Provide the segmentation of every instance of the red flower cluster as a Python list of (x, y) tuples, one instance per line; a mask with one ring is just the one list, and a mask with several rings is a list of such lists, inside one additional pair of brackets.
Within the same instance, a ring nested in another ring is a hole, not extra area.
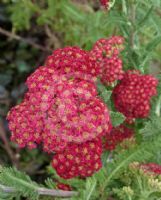
[(143, 75), (141, 74), (137, 71), (127, 71), (124, 75), (124, 76), (120, 83), (114, 88), (113, 93), (113, 97), (115, 106), (118, 111), (122, 113), (128, 118), (130, 119), (135, 118), (143, 118), (148, 116), (150, 109), (150, 101), (151, 97), (157, 94), (156, 87), (158, 83), (157, 79), (154, 77), (150, 75)]
[[(39, 72), (38, 70), (28, 79), (27, 83), (31, 91), (27, 93), (26, 98), (30, 101), (32, 105), (37, 105), (38, 109), (37, 110), (41, 111), (43, 115), (44, 129), (42, 135), (44, 147), (44, 150), (48, 152), (59, 151), (63, 150), (68, 142), (74, 142), (79, 143), (87, 141), (95, 138), (95, 137), (104, 135), (110, 128), (108, 124), (110, 120), (109, 117), (108, 111), (105, 105), (97, 96), (96, 86), (92, 83), (88, 81), (75, 78), (71, 80), (65, 76), (55, 76), (53, 75), (50, 81), (50, 76), (45, 78), (41, 84), (39, 81)], [(37, 83), (36, 88), (31, 87), (33, 83), (32, 78)], [(44, 70), (45, 68), (40, 68), (40, 73), (42, 69)], [(57, 83), (55, 80), (58, 78)]]
[(9, 129), (10, 129), (12, 133), (11, 140), (14, 141), (22, 148), (26, 146), (27, 146), (30, 148), (35, 148), (37, 143), (39, 144), (41, 141), (41, 135), (44, 124), (43, 123), (42, 116), (40, 112), (35, 112), (35, 110), (33, 106), (28, 102), (27, 101), (23, 101), (21, 104), (16, 106), (17, 107), (12, 108), (8, 115), (9, 125)]
[(117, 80), (121, 80), (123, 76), (122, 65), (122, 60), (116, 57), (114, 57), (110, 59), (105, 59), (103, 65), (103, 71), (101, 77), (101, 79), (104, 84), (108, 85), (116, 81)]
[(161, 175), (161, 165), (154, 163), (149, 163), (145, 164), (140, 164), (140, 168), (145, 172), (155, 173), (153, 174), (157, 175)]
[(85, 74), (91, 75), (93, 77), (97, 77), (100, 72), (99, 69), (96, 64), (91, 58), (89, 55), (89, 52), (86, 51), (81, 49), (78, 47), (66, 47), (62, 49), (58, 49), (53, 52), (53, 54), (48, 57), (45, 63), (46, 66), (56, 70), (57, 71), (61, 74), (74, 74), (79, 75), (84, 77)]
[(109, 0), (100, 0), (101, 5), (105, 7), (107, 10), (109, 7)]
[(101, 160), (102, 148), (102, 143), (100, 138), (99, 138), (92, 141), (90, 141), (80, 144), (76, 144), (72, 143), (68, 145), (64, 151), (55, 155), (52, 162), (52, 166), (56, 169), (57, 172), (62, 178), (67, 179), (72, 178), (77, 176), (84, 177), (90, 176), (95, 172), (99, 170), (102, 166)]
[[(99, 71), (96, 67), (95, 61), (91, 59), (88, 53), (76, 47), (66, 47), (66, 48), (56, 50), (46, 61), (46, 65), (40, 67), (28, 78), (26, 83), (29, 89), (25, 96), (23, 103), (22, 103), (11, 110), (8, 116), (10, 130), (12, 131), (12, 140), (17, 142), (21, 148), (27, 146), (30, 148), (34, 148), (41, 143), (42, 143), (44, 151), (51, 153), (56, 153), (53, 160), (58, 159), (60, 155), (66, 155), (72, 153), (75, 159), (70, 164), (70, 160), (67, 156), (67, 164), (69, 161), (70, 167), (64, 163), (61, 163), (58, 168), (53, 164), (53, 165), (60, 176), (67, 178), (78, 176), (89, 176), (99, 169), (101, 166), (101, 137), (110, 131), (110, 121), (108, 109), (101, 99), (97, 97), (97, 89), (94, 81)], [(83, 157), (82, 147), (87, 149), (87, 158)], [(62, 174), (63, 169), (67, 169), (66, 176)], [(81, 159), (81, 165), (78, 165), (77, 160)], [(74, 151), (78, 148), (78, 152)], [(96, 150), (100, 149), (100, 153)], [(92, 148), (94, 144), (95, 149)], [(87, 160), (90, 162), (87, 164)]]
[(124, 125), (121, 125), (117, 127), (113, 127), (111, 131), (108, 133), (106, 135), (104, 139), (104, 148), (107, 150), (114, 150), (118, 144), (119, 144), (126, 139), (127, 139), (131, 138), (134, 134), (132, 129), (128, 128)]
[(100, 76), (103, 83), (108, 85), (117, 80), (121, 80), (119, 84), (114, 88), (113, 95), (114, 103), (117, 110), (121, 112), (126, 116), (128, 121), (134, 118), (142, 118), (148, 115), (150, 108), (150, 98), (156, 94), (157, 79), (149, 75), (142, 75), (135, 71), (128, 71), (123, 74), (122, 67), (122, 62), (119, 55), (123, 48), (124, 38), (116, 36), (108, 39), (102, 39), (98, 40), (90, 52), (85, 51), (77, 47), (67, 47), (63, 49), (55, 50), (52, 55), (47, 58), (45, 65), (40, 67), (28, 78), (26, 83), (29, 89), (22, 103), (16, 107), (12, 108), (8, 115), (9, 127), (12, 133), (11, 139), (17, 143), (20, 147), (25, 147), (34, 148), (41, 143), (45, 152), (51, 153), (55, 153), (53, 158), (52, 165), (60, 176), (66, 179), (78, 176), (83, 177), (90, 176), (101, 168), (102, 136), (105, 140), (105, 149), (110, 150), (115, 149), (116, 145), (124, 140), (133, 136), (133, 131), (123, 125), (112, 129), (108, 110), (105, 104), (97, 95), (97, 89), (95, 83), (96, 77)]
[(90, 52), (91, 57), (97, 64), (101, 72), (99, 75), (103, 83), (109, 85), (117, 80), (121, 80), (123, 76), (122, 64), (122, 60), (119, 57), (120, 52), (124, 49), (123, 48), (124, 38), (123, 38), (119, 36), (114, 36), (108, 39), (101, 39), (97, 41)]

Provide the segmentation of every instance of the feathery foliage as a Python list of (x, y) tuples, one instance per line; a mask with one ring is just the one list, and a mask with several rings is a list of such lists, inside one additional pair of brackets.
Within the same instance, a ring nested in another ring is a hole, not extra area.
[(145, 122), (145, 126), (140, 130), (140, 132), (143, 136), (143, 139), (146, 140), (152, 140), (161, 133), (161, 117), (156, 116), (154, 117), (149, 119), (149, 121)]
[[(20, 195), (26, 197), (32, 198), (34, 200), (38, 199), (38, 194), (37, 190), (38, 188), (38, 184), (32, 181), (29, 176), (22, 172), (20, 172), (14, 168), (9, 168), (3, 167), (0, 173), (0, 184), (7, 186), (12, 187), (17, 191), (16, 194), (16, 196), (18, 192), (19, 194)], [(11, 195), (13, 195), (12, 193)]]
[(105, 185), (109, 183), (110, 181), (115, 179), (118, 175), (120, 173), (127, 168), (130, 163), (135, 161), (140, 162), (146, 161), (148, 160), (155, 155), (156, 152), (160, 150), (161, 146), (161, 135), (157, 137), (152, 141), (143, 142), (139, 145), (135, 145), (137, 146), (131, 149), (125, 150), (124, 150), (115, 156), (112, 162), (108, 163), (108, 166), (107, 171), (108, 177), (106, 180), (106, 181)]

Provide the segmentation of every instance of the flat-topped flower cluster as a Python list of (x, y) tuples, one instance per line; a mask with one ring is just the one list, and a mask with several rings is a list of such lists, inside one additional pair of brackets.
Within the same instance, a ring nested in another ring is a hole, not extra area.
[[(119, 36), (114, 36), (108, 39), (101, 39), (96, 42), (90, 51), (83, 50), (78, 47), (67, 47), (55, 50), (46, 60), (44, 66), (40, 66), (34, 73), (29, 76), (26, 82), (28, 90), (22, 103), (12, 108), (8, 115), (9, 127), (12, 133), (11, 139), (21, 147), (35, 148), (41, 144), (44, 151), (54, 155), (52, 165), (60, 176), (66, 179), (76, 177), (85, 177), (90, 176), (102, 167), (101, 157), (103, 150), (103, 146), (107, 150), (111, 150), (115, 149), (116, 145), (125, 139), (133, 136), (133, 130), (127, 128), (124, 124), (118, 127), (112, 129), (109, 112), (107, 106), (100, 97), (98, 97), (96, 82), (98, 76), (104, 85), (108, 86), (115, 85), (112, 95), (116, 109), (127, 117), (127, 119), (143, 118), (148, 116), (150, 109), (150, 100), (152, 96), (156, 95), (157, 80), (150, 75), (143, 75), (136, 71), (123, 72), (123, 63), (120, 55), (124, 47), (124, 39)], [(101, 144), (103, 139), (104, 145)]]

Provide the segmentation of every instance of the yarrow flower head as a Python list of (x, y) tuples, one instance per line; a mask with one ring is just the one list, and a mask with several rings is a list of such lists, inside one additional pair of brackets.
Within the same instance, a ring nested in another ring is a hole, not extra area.
[(113, 127), (111, 131), (107, 133), (104, 139), (104, 147), (106, 150), (110, 150), (111, 151), (115, 149), (117, 145), (124, 141), (124, 140), (132, 138), (134, 135), (134, 133), (132, 129), (125, 126), (126, 125), (121, 124), (121, 125), (117, 127)]
[(122, 60), (119, 58), (114, 56), (113, 58), (108, 59), (104, 59), (103, 64), (103, 70), (101, 75), (101, 79), (104, 84), (106, 85), (110, 85), (110, 84), (115, 82), (117, 80), (121, 80), (123, 76), (122, 65)]
[(120, 36), (113, 36), (109, 38), (102, 38), (97, 41), (96, 42), (93, 47), (90, 53), (91, 54), (91, 58), (98, 62), (102, 62), (105, 58), (112, 58), (114, 56), (119, 56), (120, 52), (124, 49), (124, 38)]
[[(8, 118), (12, 133), (12, 140), (17, 142), (22, 147), (28, 146), (33, 149), (36, 145), (42, 142), (44, 150), (49, 153), (60, 152), (71, 142), (78, 144), (95, 139), (96, 137), (100, 137), (106, 134), (110, 129), (110, 120), (108, 110), (106, 106), (101, 99), (97, 97), (97, 91), (95, 83), (91, 77), (93, 77), (97, 74), (93, 73), (92, 68), (89, 64), (90, 62), (87, 53), (82, 50), (82, 51), (75, 47), (73, 48), (68, 48), (56, 50), (52, 57), (52, 63), (51, 58), (47, 59), (46, 66), (42, 66), (29, 76), (26, 83), (29, 89), (25, 96), (24, 102), (18, 106), (23, 108), (22, 112), (18, 109), (12, 109)], [(72, 73), (68, 73), (62, 70), (66, 68), (66, 66), (71, 67)], [(19, 126), (16, 120), (19, 120), (19, 115), (23, 119)], [(81, 70), (80, 66), (85, 66), (86, 72)], [(28, 127), (25, 130), (22, 126)], [(79, 76), (84, 72), (84, 76)], [(77, 72), (74, 74), (74, 69)], [(25, 125), (29, 123), (29, 126)], [(63, 62), (58, 62), (60, 60)]]
[[(56, 148), (59, 148), (59, 145), (55, 146), (53, 142), (55, 137), (59, 137), (60, 142), (62, 140), (64, 144), (70, 142), (80, 143), (93, 139), (98, 136), (102, 136), (107, 132), (109, 131), (109, 115), (107, 110), (105, 110), (106, 108), (98, 98), (93, 98), (92, 100), (86, 101), (78, 101), (78, 104), (76, 104), (69, 99), (68, 100), (68, 101), (64, 103), (64, 99), (58, 106), (58, 110), (54, 110), (52, 104), (47, 113), (48, 113), (48, 118), (46, 121), (44, 134), (43, 135), (44, 143), (46, 151), (56, 151)], [(64, 113), (67, 112), (68, 110), (68, 113)]]
[[(102, 164), (101, 160), (102, 148), (102, 140), (103, 138), (105, 150), (114, 150), (116, 146), (126, 139), (132, 138), (134, 134), (132, 129), (128, 128), (123, 124), (112, 129), (108, 108), (104, 102), (98, 97), (96, 83), (96, 77), (100, 76), (103, 83), (109, 85), (120, 79), (120, 81), (113, 91), (113, 97), (115, 106), (118, 111), (123, 113), (127, 117), (127, 121), (148, 116), (150, 108), (150, 101), (152, 96), (156, 95), (157, 80), (153, 76), (147, 75), (142, 75), (137, 71), (128, 71), (123, 74), (122, 65), (122, 61), (119, 56), (123, 48), (124, 38), (117, 36), (106, 39), (101, 39), (97, 41), (92, 50), (89, 52), (83, 50), (78, 47), (67, 47), (55, 50), (47, 59), (44, 66), (39, 67), (35, 72), (28, 77), (26, 83), (28, 90), (21, 104), (12, 108), (8, 115), (9, 127), (12, 133), (11, 139), (17, 143), (22, 148), (26, 147), (31, 148), (35, 148), (41, 144), (44, 151), (54, 155), (52, 162), (52, 166), (60, 177), (67, 179), (75, 177), (86, 177), (90, 176), (101, 168)], [(68, 186), (59, 183), (58, 188), (69, 190)]]
[(69, 179), (75, 177), (86, 177), (90, 176), (97, 171), (102, 167), (101, 159), (102, 149), (102, 143), (100, 138), (97, 138), (97, 139), (80, 144), (76, 144), (72, 143), (67, 146), (63, 152), (55, 154), (54, 159), (53, 157), (52, 165), (55, 169), (59, 176), (65, 179)]
[[(110, 130), (110, 123), (109, 114), (107, 108), (103, 102), (95, 95), (97, 94), (95, 85), (91, 84), (91, 83), (84, 80), (74, 80), (63, 79), (63, 81), (56, 83), (50, 85), (49, 82), (43, 87), (44, 85), (39, 88), (39, 83), (37, 89), (35, 88), (27, 93), (25, 99), (24, 107), (20, 103), (19, 107), (22, 108), (22, 113), (17, 109), (10, 112), (8, 119), (9, 119), (12, 133), (12, 139), (19, 143), (17, 144), (23, 143), (19, 146), (24, 147), (30, 142), (30, 146), (36, 142), (34, 136), (42, 139), (44, 150), (48, 152), (61, 151), (64, 149), (68, 142), (74, 142), (79, 143), (93, 139), (98, 136), (102, 136), (103, 135)], [(25, 132), (23, 128), (17, 123), (15, 128), (15, 124), (16, 116), (20, 116), (18, 115), (22, 116), (21, 119), (22, 120), (21, 124), (26, 126), (26, 132), (29, 134), (25, 134), (25, 138), (23, 138)], [(29, 132), (29, 128), (31, 129), (31, 133)], [(16, 134), (23, 134), (19, 137), (20, 136)], [(32, 111), (30, 113), (29, 107)]]
[(141, 75), (139, 71), (131, 70), (133, 71), (128, 71), (125, 73), (123, 78), (118, 85), (114, 88), (113, 93), (113, 98), (115, 106), (118, 111), (122, 113), (128, 118), (130, 119), (135, 118), (144, 118), (148, 116), (149, 115), (150, 107), (150, 101), (152, 97), (153, 96), (157, 94), (157, 90), (156, 89), (158, 82), (156, 78), (151, 75)]
[[(96, 87), (94, 83), (89, 81), (84, 80), (76, 77), (71, 78), (65, 75), (60, 76), (54, 75), (50, 75), (42, 78), (44, 74), (45, 68), (41, 66), (40, 73), (38, 69), (32, 76), (28, 78), (27, 82), (30, 92), (26, 95), (31, 104), (35, 105), (39, 105), (38, 110), (42, 112), (44, 117), (44, 129), (42, 135), (44, 147), (44, 150), (48, 152), (60, 151), (66, 146), (68, 142), (74, 142), (79, 143), (90, 140), (98, 136), (102, 136), (103, 135), (110, 130), (110, 123), (109, 114), (107, 108), (100, 98), (96, 97), (97, 93)], [(33, 80), (35, 80), (36, 86), (33, 87)]]
[(79, 48), (80, 47), (66, 47), (62, 49), (58, 49), (53, 52), (53, 54), (48, 57), (45, 63), (46, 66), (56, 70), (57, 71), (62, 74), (73, 74), (71, 73), (78, 74), (83, 76), (86, 74), (88, 74), (95, 78), (97, 77), (99, 73), (99, 69), (96, 64), (91, 58), (88, 52)]
[(114, 36), (108, 39), (101, 39), (97, 41), (94, 45), (92, 50), (90, 52), (91, 58), (96, 62), (101, 73), (99, 75), (103, 83), (104, 83), (107, 85), (109, 85), (117, 80), (121, 80), (123, 76), (122, 64), (122, 60), (119, 57), (120, 52), (125, 48), (123, 46), (124, 40), (125, 39), (119, 36)]
[(44, 125), (43, 121), (43, 117), (39, 110), (38, 113), (36, 109), (36, 108), (27, 101), (23, 101), (20, 105), (18, 105), (11, 109), (11, 110), (8, 114), (7, 118), (9, 121), (9, 129), (10, 129), (12, 133), (11, 140), (14, 141), (22, 148), (26, 146), (27, 146), (30, 148), (35, 148), (41, 141), (41, 136)]

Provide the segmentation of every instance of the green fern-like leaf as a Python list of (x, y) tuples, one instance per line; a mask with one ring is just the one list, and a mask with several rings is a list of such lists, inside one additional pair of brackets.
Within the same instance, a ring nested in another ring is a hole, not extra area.
[(95, 178), (96, 177), (91, 177), (87, 179), (86, 182), (86, 188), (83, 195), (83, 200), (88, 200), (92, 199), (93, 194), (95, 190), (97, 183), (97, 182)]
[(143, 139), (148, 141), (153, 139), (161, 133), (161, 117), (158, 117), (156, 116), (154, 117), (147, 122), (145, 124), (144, 128), (140, 130), (140, 132), (143, 136)]
[(54, 182), (53, 181), (51, 178), (47, 178), (45, 181), (45, 184), (48, 188), (53, 189), (55, 186), (56, 188), (56, 183)]
[(19, 192), (25, 197), (29, 197), (33, 200), (39, 199), (38, 198), (38, 192), (37, 194), (38, 185), (30, 179), (30, 177), (25, 174), (25, 173), (17, 171), (15, 168), (3, 168), (0, 174), (0, 183), (6, 186), (12, 187), (16, 189)]

